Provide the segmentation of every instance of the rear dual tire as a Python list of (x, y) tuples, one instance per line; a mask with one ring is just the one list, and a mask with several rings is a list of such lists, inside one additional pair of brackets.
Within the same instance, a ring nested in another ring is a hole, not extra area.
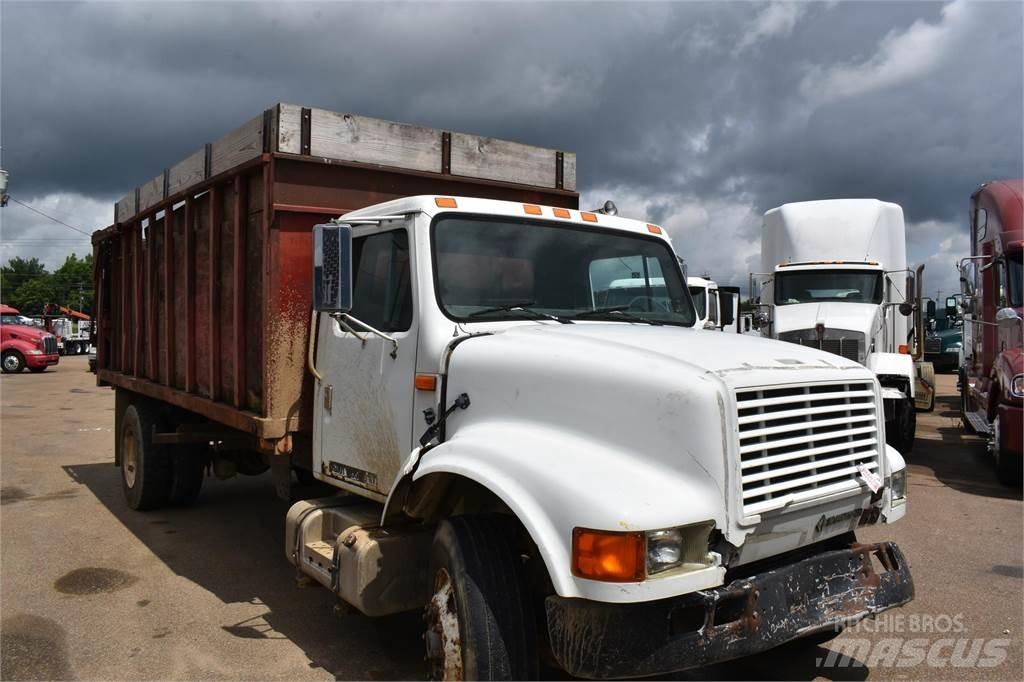
[(150, 410), (140, 403), (129, 405), (124, 413), (119, 436), (122, 489), (129, 508), (141, 511), (157, 509), (167, 505), (186, 506), (195, 502), (201, 490), (205, 469), (205, 459), (179, 446), (163, 446), (152, 443), (152, 436), (155, 420)]

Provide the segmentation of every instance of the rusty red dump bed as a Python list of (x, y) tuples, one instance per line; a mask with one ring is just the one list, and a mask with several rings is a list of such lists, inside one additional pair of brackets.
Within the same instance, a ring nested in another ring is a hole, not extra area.
[(177, 406), (264, 440), (263, 447), (287, 446), (286, 436), (310, 428), (311, 385), (304, 366), (311, 309), (311, 227), (345, 212), (403, 196), (429, 194), (477, 196), (576, 208), (575, 154), (280, 103), (129, 193), (115, 207), (115, 224), (94, 233), (98, 384), (121, 387)]

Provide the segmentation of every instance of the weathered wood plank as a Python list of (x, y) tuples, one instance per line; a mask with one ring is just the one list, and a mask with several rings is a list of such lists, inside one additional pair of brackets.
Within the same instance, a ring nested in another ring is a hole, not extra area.
[(133, 190), (115, 204), (115, 223), (128, 222), (138, 211), (135, 203), (136, 197), (135, 191)]
[(344, 113), (338, 113), (320, 109), (312, 109), (311, 138), (311, 156), (316, 157), (377, 164), (440, 173), (442, 157), (442, 131)]
[(563, 189), (571, 191), (576, 191), (576, 153), (565, 152), (563, 163)]
[(211, 175), (219, 174), (260, 155), (263, 150), (263, 116), (260, 114), (212, 144)]
[(205, 158), (205, 150), (201, 149), (169, 169), (168, 174), (168, 196), (172, 196), (177, 193), (204, 180)]
[(508, 141), (453, 132), (451, 144), (451, 174), (456, 175), (544, 187), (556, 187), (555, 151)]
[(165, 198), (164, 193), (164, 174), (162, 173), (139, 187), (139, 202), (138, 211), (143, 211), (154, 206)]
[(301, 106), (282, 103), (275, 107), (277, 111), (277, 151), (285, 153), (300, 154), (301, 150)]

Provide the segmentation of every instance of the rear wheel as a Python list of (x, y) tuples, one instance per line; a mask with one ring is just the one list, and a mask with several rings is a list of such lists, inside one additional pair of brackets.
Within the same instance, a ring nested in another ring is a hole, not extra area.
[(204, 452), (192, 450), (184, 446), (180, 446), (174, 449), (171, 460), (168, 502), (173, 505), (180, 506), (189, 506), (194, 504), (200, 494), (206, 469), (207, 458)]
[(11, 350), (3, 353), (0, 363), (3, 373), (20, 373), (25, 367), (25, 360), (19, 352)]
[(124, 411), (119, 437), (120, 441), (120, 456), (123, 492), (129, 507), (136, 510), (156, 509), (166, 504), (169, 496), (171, 479), (171, 463), (167, 449), (153, 444), (150, 439), (153, 429), (153, 418), (148, 409), (140, 404), (131, 404)]
[(430, 569), (432, 595), (426, 609), (427, 630), (425, 636), (427, 659), (432, 679), (457, 680), (519, 680), (536, 679), (538, 675), (537, 634), (532, 600), (528, 590), (523, 557), (516, 548), (517, 528), (512, 519), (499, 515), (474, 515), (447, 519), (439, 525), (433, 541)]

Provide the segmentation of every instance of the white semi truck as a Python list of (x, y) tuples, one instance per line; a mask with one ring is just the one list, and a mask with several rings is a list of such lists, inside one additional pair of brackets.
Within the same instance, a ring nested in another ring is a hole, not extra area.
[(540, 675), (540, 660), (587, 679), (665, 674), (765, 650), (790, 640), (832, 638), (846, 625), (910, 601), (915, 592), (907, 561), (894, 543), (859, 544), (859, 527), (898, 521), (907, 511), (905, 460), (886, 443), (881, 390), (875, 375), (855, 361), (796, 345), (700, 329), (681, 267), (666, 232), (657, 225), (578, 209), (572, 154), (281, 104), (213, 146), (206, 159), (244, 158), (195, 182), (169, 168), (155, 200), (136, 190), (118, 204), (117, 223), (96, 234), (98, 383), (116, 386), (115, 456), (127, 505), (139, 511), (195, 502), (208, 467), (221, 474), (270, 472), (280, 493), (297, 495), (293, 478), (314, 478), (335, 494), (294, 501), (287, 514), (283, 552), (298, 572), (367, 617), (424, 609), (427, 666), (435, 679), (527, 679)]
[(874, 372), (880, 382), (885, 411), (887, 442), (906, 455), (912, 448), (916, 427), (915, 399), (917, 372), (912, 351), (915, 345), (910, 317), (915, 310), (914, 274), (907, 267), (904, 215), (900, 205), (872, 199), (846, 199), (790, 203), (765, 212), (761, 245), (760, 300), (764, 314), (760, 321), (763, 336), (821, 349), (860, 363)]

